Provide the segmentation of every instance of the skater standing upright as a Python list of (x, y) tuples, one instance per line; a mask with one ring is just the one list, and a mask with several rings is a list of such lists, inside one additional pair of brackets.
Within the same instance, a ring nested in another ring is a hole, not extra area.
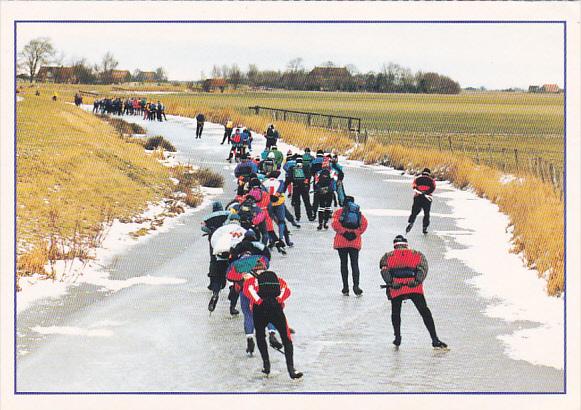
[(354, 201), (353, 196), (346, 196), (343, 208), (338, 209), (333, 216), (332, 228), (336, 231), (334, 242), (334, 248), (338, 251), (340, 259), (340, 266), (343, 285), (342, 293), (346, 296), (349, 296), (348, 269), (348, 260), (350, 258), (353, 282), (353, 290), (356, 296), (360, 296), (363, 292), (359, 286), (360, 274), (358, 263), (359, 252), (362, 246), (361, 235), (366, 231), (368, 224), (367, 220), (361, 212), (359, 207)]
[(230, 139), (232, 134), (233, 128), (233, 121), (229, 119), (226, 124), (225, 126), (225, 130), (222, 142), (221, 143), (222, 146), (226, 141), (229, 145), (230, 143)]
[(394, 250), (387, 253), (381, 258), (380, 263), (381, 274), (386, 284), (388, 298), (391, 302), (392, 308), (391, 318), (395, 336), (393, 344), (398, 347), (401, 343), (401, 312), (402, 302), (407, 299), (411, 299), (420, 314), (432, 340), (432, 346), (436, 348), (447, 348), (446, 344), (439, 340), (431, 312), (427, 305), (423, 292), (423, 284), (428, 272), (428, 265), (427, 260), (421, 252), (409, 248), (406, 237), (399, 235), (393, 241)]
[(202, 133), (205, 121), (205, 117), (204, 114), (200, 113), (196, 116), (197, 123), (196, 134), (196, 139), (199, 138), (201, 139), (202, 135)]
[(276, 146), (279, 135), (278, 131), (275, 128), (274, 124), (271, 124), (265, 133), (266, 141), (266, 148), (267, 150), (273, 146)]
[(414, 199), (411, 212), (406, 229), (406, 233), (410, 232), (417, 216), (422, 209), (424, 214), (423, 219), (423, 233), (426, 234), (428, 233), (427, 229), (430, 223), (430, 210), (432, 202), (432, 194), (436, 188), (434, 179), (432, 178), (430, 169), (424, 168), (421, 175), (415, 178), (412, 185), (414, 192)]

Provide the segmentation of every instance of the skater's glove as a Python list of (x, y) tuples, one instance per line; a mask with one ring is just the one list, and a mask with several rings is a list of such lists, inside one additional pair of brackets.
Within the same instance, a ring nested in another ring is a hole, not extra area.
[(420, 282), (416, 280), (413, 280), (407, 283), (408, 288), (409, 287), (412, 288), (416, 287), (420, 285)]
[(346, 231), (348, 232), (343, 233), (343, 235), (348, 241), (352, 241), (353, 240), (357, 237), (356, 233), (351, 231)]

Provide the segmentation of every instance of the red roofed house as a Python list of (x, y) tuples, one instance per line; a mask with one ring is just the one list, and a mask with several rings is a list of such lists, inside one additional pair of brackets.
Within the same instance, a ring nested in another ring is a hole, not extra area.
[(549, 93), (558, 93), (561, 91), (558, 85), (556, 84), (544, 84), (541, 89), (542, 89), (542, 92)]
[(39, 70), (37, 74), (36, 79), (41, 82), (68, 83), (78, 83), (79, 81), (76, 75), (73, 67), (66, 67), (42, 66)]
[(225, 87), (226, 89), (227, 84), (226, 80), (223, 78), (213, 78), (211, 79), (207, 79), (203, 81), (203, 87), (204, 91), (209, 92), (213, 90), (220, 89), (221, 92), (224, 92)]

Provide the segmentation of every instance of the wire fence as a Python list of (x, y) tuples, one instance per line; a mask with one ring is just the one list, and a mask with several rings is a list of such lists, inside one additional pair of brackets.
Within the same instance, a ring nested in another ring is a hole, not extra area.
[(451, 152), (469, 157), (478, 164), (487, 165), (505, 172), (518, 175), (525, 174), (532, 174), (544, 182), (550, 183), (562, 200), (564, 193), (565, 175), (564, 170), (563, 153), (555, 150), (537, 150), (523, 149), (507, 146), (508, 142), (503, 142), (504, 146), (500, 146), (498, 142), (479, 142), (475, 136), (462, 135), (428, 134), (413, 135), (375, 131), (364, 129), (362, 133), (350, 133), (353, 139), (362, 144), (372, 141), (387, 145), (400, 145), (408, 147), (436, 149), (443, 152)]

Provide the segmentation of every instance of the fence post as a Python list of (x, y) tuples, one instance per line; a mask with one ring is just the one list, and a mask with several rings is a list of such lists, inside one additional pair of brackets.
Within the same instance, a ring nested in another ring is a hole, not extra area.
[(515, 148), (514, 150), (515, 162), (516, 169), (517, 171), (519, 170), (518, 157), (518, 149)]
[(502, 169), (504, 173), (506, 169), (506, 149), (504, 148), (502, 148)]
[(255, 111), (255, 115), (259, 115), (260, 107), (258, 106), (256, 106), (254, 107)]
[(439, 151), (442, 151), (441, 142), (441, 138), (439, 134), (438, 137), (438, 141)]
[(328, 123), (327, 128), (331, 129), (332, 127), (332, 117), (330, 116), (328, 116)]
[(452, 151), (453, 153), (452, 143), (451, 136), (448, 136), (448, 140), (451, 153)]
[(287, 119), (287, 111), (285, 111), (287, 110), (283, 111), (283, 120), (286, 121)]
[(307, 123), (310, 127), (311, 125), (311, 114), (307, 114)]

